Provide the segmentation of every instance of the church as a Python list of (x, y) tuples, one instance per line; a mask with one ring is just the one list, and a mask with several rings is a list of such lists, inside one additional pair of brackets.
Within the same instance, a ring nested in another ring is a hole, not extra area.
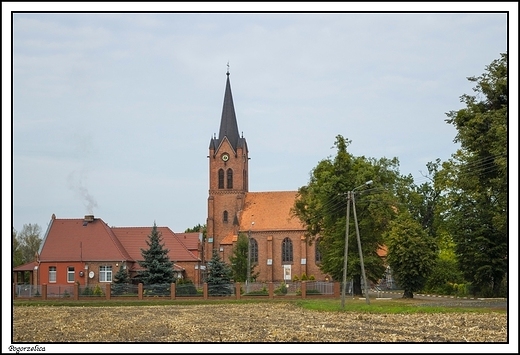
[(228, 70), (219, 133), (211, 138), (209, 146), (209, 186), (207, 228), (207, 233), (204, 245), (204, 257), (206, 261), (210, 260), (214, 251), (218, 252), (223, 260), (229, 264), (229, 258), (232, 254), (239, 235), (243, 234), (249, 237), (250, 245), (250, 258), (253, 272), (258, 273), (257, 282), (276, 282), (289, 281), (306, 276), (321, 281), (330, 280), (329, 276), (321, 272), (319, 267), (321, 258), (316, 242), (309, 244), (304, 237), (305, 227), (296, 216), (292, 216), (291, 211), (297, 196), (297, 191), (281, 191), (249, 192), (249, 151), (245, 137), (239, 133)]

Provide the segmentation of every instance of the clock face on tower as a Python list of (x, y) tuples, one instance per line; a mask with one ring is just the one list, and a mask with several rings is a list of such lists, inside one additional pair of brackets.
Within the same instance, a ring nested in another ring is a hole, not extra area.
[(227, 162), (229, 159), (229, 155), (226, 153), (224, 153), (221, 157), (221, 159), (225, 162)]

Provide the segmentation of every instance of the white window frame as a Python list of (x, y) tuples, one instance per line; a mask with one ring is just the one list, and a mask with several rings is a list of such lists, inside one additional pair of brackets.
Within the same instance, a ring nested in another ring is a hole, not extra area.
[(75, 279), (75, 268), (73, 266), (69, 266), (68, 268), (67, 266), (67, 282), (70, 283), (74, 283)]
[(49, 272), (48, 276), (49, 280), (49, 283), (56, 283), (57, 277), (57, 270), (56, 266), (50, 266), (49, 268)]
[(99, 269), (99, 282), (112, 282), (112, 266), (100, 266)]

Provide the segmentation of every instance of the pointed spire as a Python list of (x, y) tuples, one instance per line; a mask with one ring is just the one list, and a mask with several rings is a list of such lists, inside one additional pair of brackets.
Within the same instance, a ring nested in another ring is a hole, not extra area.
[(222, 113), (218, 140), (221, 142), (224, 137), (228, 137), (227, 138), (235, 150), (236, 151), (240, 138), (238, 128), (234, 107), (229, 77), (229, 62), (228, 67), (226, 84), (224, 100)]

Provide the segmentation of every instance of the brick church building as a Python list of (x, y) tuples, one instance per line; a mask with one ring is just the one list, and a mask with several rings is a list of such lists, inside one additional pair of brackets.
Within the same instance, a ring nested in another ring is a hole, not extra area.
[(292, 281), (295, 277), (300, 278), (304, 275), (323, 281), (331, 278), (319, 270), (320, 256), (315, 243), (307, 243), (304, 236), (305, 228), (297, 217), (292, 216), (291, 211), (298, 191), (249, 192), (249, 151), (245, 137), (239, 134), (228, 70), (219, 133), (210, 140), (209, 151), (209, 187), (207, 229), (207, 236), (205, 246), (205, 259), (210, 261), (213, 251), (219, 252), (222, 259), (228, 263), (240, 234), (250, 237), (251, 261), (258, 276), (257, 281), (264, 282)]

